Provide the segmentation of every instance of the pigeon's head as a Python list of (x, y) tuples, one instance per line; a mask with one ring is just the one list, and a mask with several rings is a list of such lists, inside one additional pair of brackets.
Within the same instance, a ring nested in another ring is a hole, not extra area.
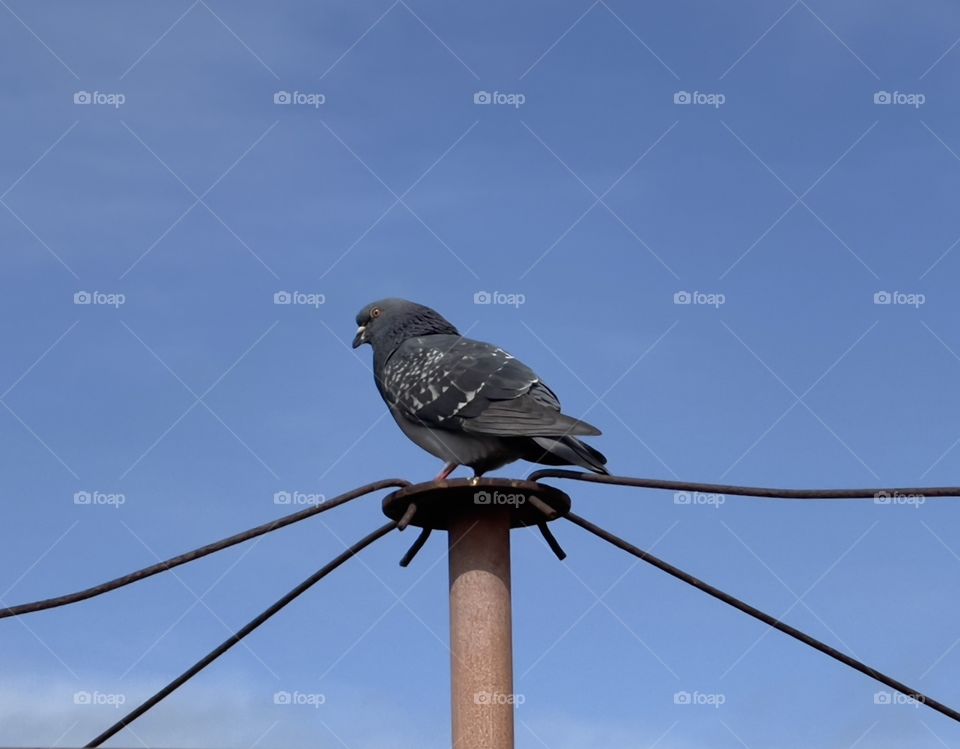
[(365, 343), (369, 343), (374, 349), (387, 354), (408, 338), (436, 334), (460, 334), (454, 326), (433, 309), (404, 299), (390, 298), (368, 304), (358, 314), (356, 320), (358, 327), (357, 332), (352, 344), (354, 349)]

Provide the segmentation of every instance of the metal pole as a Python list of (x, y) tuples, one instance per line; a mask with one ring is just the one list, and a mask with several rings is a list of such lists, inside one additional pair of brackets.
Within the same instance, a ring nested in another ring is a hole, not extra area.
[(452, 683), (452, 742), (455, 749), (514, 749), (514, 714), (510, 564), (510, 517), (508, 508), (482, 506), (459, 514), (449, 525), (449, 552)]

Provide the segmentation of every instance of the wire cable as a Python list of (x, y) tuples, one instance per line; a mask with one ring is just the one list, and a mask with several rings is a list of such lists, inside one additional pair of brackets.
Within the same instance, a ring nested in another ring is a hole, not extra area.
[(871, 488), (827, 489), (788, 489), (687, 482), (597, 474), (559, 469), (542, 469), (531, 473), (526, 479), (530, 481), (538, 481), (543, 478), (568, 479), (596, 483), (655, 489), (696, 492), (780, 499), (887, 499), (894, 500), (899, 497), (912, 497), (935, 498), (960, 497), (960, 487)]
[(91, 741), (85, 747), (98, 747), (157, 704), (223, 654), (324, 577), (371, 544), (397, 527), (396, 521), (390, 521), (348, 548), (281, 598), (160, 690)]
[(198, 559), (335, 508), (361, 496), (386, 488), (410, 486), (404, 479), (386, 479), (362, 486), (318, 504), (168, 559), (107, 582), (74, 593), (0, 609), (0, 619), (55, 608), (89, 599)]
[(828, 645), (691, 575), (605, 530), (570, 511), (565, 518), (596, 536), (663, 571), (783, 633), (898, 691), (916, 701), (960, 723), (960, 712), (859, 661)]

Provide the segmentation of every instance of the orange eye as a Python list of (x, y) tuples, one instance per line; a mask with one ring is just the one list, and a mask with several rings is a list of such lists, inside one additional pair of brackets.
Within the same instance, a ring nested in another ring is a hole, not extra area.
[(381, 315), (381, 309), (379, 308), (375, 308), (371, 310), (370, 315), (371, 319), (375, 319)]

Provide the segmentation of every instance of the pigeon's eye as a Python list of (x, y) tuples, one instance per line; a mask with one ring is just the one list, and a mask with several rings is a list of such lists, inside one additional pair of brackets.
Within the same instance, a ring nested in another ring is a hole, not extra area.
[(373, 308), (370, 313), (370, 319), (374, 319), (380, 316), (381, 314), (381, 309), (379, 308)]

